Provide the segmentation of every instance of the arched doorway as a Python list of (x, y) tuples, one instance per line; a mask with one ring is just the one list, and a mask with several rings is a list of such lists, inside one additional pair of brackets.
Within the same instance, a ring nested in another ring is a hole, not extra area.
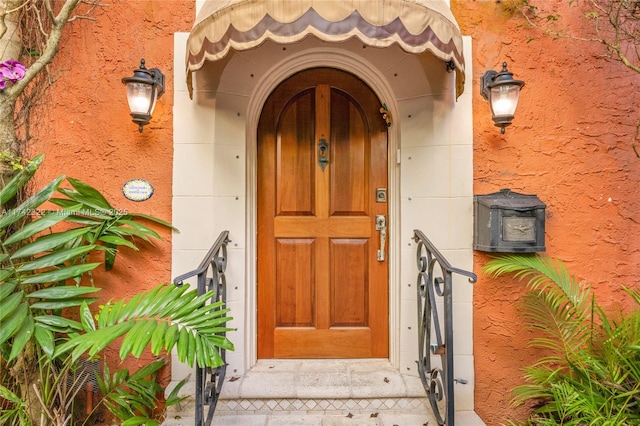
[(368, 86), (350, 73), (330, 68), (313, 68), (298, 73), (281, 83), (267, 99), (258, 124), (257, 224), (258, 358), (360, 358), (389, 356), (389, 298), (387, 173), (388, 161), (387, 126), (380, 113), (380, 101)]

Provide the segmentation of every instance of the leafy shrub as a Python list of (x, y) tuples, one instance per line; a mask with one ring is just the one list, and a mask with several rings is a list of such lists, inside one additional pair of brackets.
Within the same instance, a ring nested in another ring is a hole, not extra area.
[[(0, 364), (0, 425), (64, 425), (73, 423), (73, 402), (88, 373), (78, 375), (76, 366), (81, 359), (94, 359), (109, 345), (122, 337), (119, 354), (121, 359), (131, 356), (138, 357), (148, 348), (155, 356), (176, 348), (180, 361), (205, 367), (217, 367), (223, 362), (219, 355), (219, 348), (233, 350), (233, 345), (222, 334), (228, 311), (219, 303), (209, 304), (212, 292), (200, 296), (186, 286), (162, 285), (141, 293), (128, 300), (110, 301), (96, 310), (91, 309), (101, 288), (79, 284), (102, 262), (89, 262), (92, 253), (103, 251), (107, 270), (113, 266), (119, 247), (124, 246), (137, 250), (135, 238), (150, 242), (161, 237), (141, 220), (168, 227), (172, 225), (151, 216), (118, 211), (94, 188), (78, 180), (59, 176), (13, 209), (16, 194), (28, 183), (44, 158), (38, 155), (0, 190)], [(99, 381), (104, 395), (103, 403), (125, 424), (158, 424), (150, 418), (156, 402), (155, 396), (161, 389), (155, 383), (155, 374), (165, 361), (156, 361), (133, 373), (119, 371)], [(50, 205), (58, 206), (57, 211), (43, 208)], [(65, 180), (72, 188), (60, 186)]]
[[(527, 281), (530, 292), (523, 300), (525, 320), (529, 328), (536, 331), (537, 336), (531, 340), (531, 346), (542, 350), (546, 355), (525, 369), (524, 384), (514, 389), (513, 403), (517, 405), (534, 400), (537, 405), (526, 425), (603, 425), (619, 426), (640, 424), (640, 309), (636, 308), (628, 313), (610, 314), (597, 304), (591, 288), (570, 275), (564, 263), (545, 256), (507, 255), (491, 259), (484, 268), (485, 272), (497, 276), (508, 274)], [(626, 293), (640, 306), (640, 291), (625, 288)]]

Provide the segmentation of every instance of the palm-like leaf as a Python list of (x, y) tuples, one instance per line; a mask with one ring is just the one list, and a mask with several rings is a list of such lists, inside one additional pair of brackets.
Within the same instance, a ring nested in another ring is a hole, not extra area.
[[(538, 337), (532, 339), (532, 346), (545, 349), (548, 354), (524, 370), (527, 384), (514, 388), (514, 403), (519, 404), (528, 400), (543, 401), (527, 424), (536, 425), (583, 425), (590, 424), (618, 426), (640, 424), (640, 309), (613, 320), (597, 305), (589, 287), (584, 285), (572, 276), (561, 262), (540, 256), (508, 255), (491, 260), (484, 270), (497, 276), (507, 273), (528, 281), (528, 286), (531, 291), (524, 299), (524, 316), (529, 327), (538, 332)], [(627, 291), (640, 306), (640, 292)]]
[[(180, 360), (192, 365), (196, 362), (203, 367), (216, 367), (222, 364), (220, 349), (233, 349), (233, 345), (224, 336), (227, 310), (219, 303), (211, 303), (213, 293), (199, 296), (186, 287), (160, 286), (126, 301), (106, 302), (95, 318), (89, 307), (96, 299), (91, 297), (99, 288), (77, 286), (83, 278), (100, 264), (85, 261), (90, 252), (101, 249), (105, 254), (105, 264), (108, 271), (112, 267), (120, 246), (137, 250), (136, 239), (150, 243), (161, 236), (148, 226), (140, 223), (140, 219), (174, 229), (169, 223), (147, 215), (118, 211), (96, 190), (83, 182), (70, 178), (66, 179), (72, 188), (62, 188), (65, 177), (61, 175), (14, 209), (4, 210), (0, 220), (0, 363), (4, 366), (22, 367), (20, 378), (28, 378), (19, 394), (36, 392), (43, 410), (51, 418), (47, 409), (52, 401), (63, 411), (69, 409), (69, 393), (61, 390), (58, 380), (50, 380), (51, 375), (40, 369), (40, 381), (36, 378), (38, 369), (29, 370), (29, 364), (34, 358), (27, 356), (27, 346), (31, 342), (29, 353), (39, 354), (38, 365), (67, 369), (82, 356), (94, 356), (116, 339), (123, 337), (120, 354), (122, 358), (132, 355), (138, 358), (147, 347), (155, 354), (176, 349)], [(116, 390), (109, 409), (122, 415), (123, 425), (158, 424), (145, 409), (150, 401), (141, 394), (155, 395), (159, 388), (147, 368), (133, 375), (124, 377), (118, 371), (112, 380), (127, 384), (128, 391)], [(39, 156), (0, 191), (0, 204), (6, 207), (31, 177), (42, 161)], [(0, 422), (22, 420), (24, 404), (16, 399), (13, 412), (0, 410)], [(78, 321), (61, 315), (68, 308), (78, 309)], [(51, 203), (60, 207), (58, 211), (40, 211), (43, 203)], [(0, 387), (0, 397), (14, 397), (12, 390)], [(172, 402), (180, 399), (173, 395)]]
[(29, 161), (25, 167), (18, 172), (16, 174), (0, 191), (0, 208), (15, 197), (19, 190), (21, 190), (28, 182), (42, 163), (45, 157), (41, 154)]
[(560, 361), (557, 357), (571, 357), (589, 343), (590, 331), (589, 325), (592, 307), (592, 296), (589, 287), (581, 287), (579, 281), (571, 275), (563, 264), (544, 256), (507, 255), (491, 259), (484, 268), (485, 272), (497, 276), (509, 273), (520, 279), (526, 279), (528, 287), (531, 291), (524, 299), (525, 309), (524, 314), (528, 327), (538, 331), (543, 335), (532, 340), (532, 346), (551, 350), (556, 354), (547, 360), (551, 363)]
[(4, 409), (4, 404), (0, 410), (0, 424), (14, 426), (24, 426), (31, 425), (27, 411), (28, 409), (28, 404), (17, 395), (9, 389), (0, 384), (0, 397), (7, 401), (11, 406)]
[(84, 333), (74, 336), (56, 348), (55, 356), (60, 356), (70, 352), (74, 361), (84, 354), (94, 356), (115, 340), (124, 336), (119, 354), (122, 359), (130, 355), (137, 357), (148, 347), (155, 356), (164, 351), (170, 351), (176, 346), (179, 360), (193, 366), (196, 359), (201, 367), (217, 367), (224, 364), (218, 352), (220, 348), (233, 350), (233, 345), (222, 333), (230, 330), (222, 325), (233, 318), (226, 316), (228, 309), (223, 309), (220, 303), (208, 304), (213, 295), (211, 292), (198, 296), (195, 290), (188, 291), (188, 286), (178, 287), (172, 285), (160, 285), (153, 289), (135, 296), (128, 302), (105, 303), (98, 314), (95, 329), (85, 328)]
[(116, 370), (113, 375), (105, 362), (102, 377), (96, 377), (103, 399), (99, 402), (105, 404), (111, 413), (123, 421), (131, 419), (143, 419), (147, 422), (152, 422), (153, 412), (158, 403), (157, 395), (162, 391), (156, 380), (156, 376), (159, 370), (166, 365), (166, 361), (159, 359), (144, 366), (132, 374), (126, 369)]
[[(81, 277), (97, 267), (99, 263), (88, 263), (84, 260), (89, 253), (101, 247), (96, 244), (102, 242), (107, 246), (108, 269), (112, 266), (119, 245), (137, 249), (132, 240), (138, 238), (150, 242), (152, 238), (159, 238), (158, 233), (146, 226), (136, 222), (131, 215), (124, 215), (114, 209), (98, 191), (81, 181), (70, 178), (66, 179), (74, 189), (66, 189), (59, 187), (66, 177), (60, 175), (17, 207), (3, 212), (0, 222), (0, 336), (0, 356), (10, 361), (14, 359), (33, 337), (47, 355), (53, 354), (52, 333), (65, 333), (73, 329), (57, 320), (55, 325), (42, 324), (43, 318), (50, 320), (57, 315), (42, 315), (46, 312), (60, 312), (64, 308), (77, 307), (95, 300), (79, 293), (68, 297), (54, 297), (54, 292), (32, 292), (34, 288), (65, 285), (69, 279), (79, 283)], [(0, 192), (0, 199), (3, 204), (11, 200), (33, 175), (41, 163), (43, 157), (39, 156), (13, 178)], [(64, 208), (57, 211), (42, 211), (40, 206), (51, 200)], [(57, 232), (50, 231), (61, 222), (73, 223), (77, 227)], [(63, 194), (67, 198), (53, 198), (56, 192)], [(45, 328), (34, 333), (37, 323)], [(6, 342), (11, 342), (9, 346), (1, 346)]]

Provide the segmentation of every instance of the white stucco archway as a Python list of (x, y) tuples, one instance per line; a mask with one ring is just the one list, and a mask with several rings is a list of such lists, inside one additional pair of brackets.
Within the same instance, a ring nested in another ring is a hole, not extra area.
[[(380, 49), (363, 46), (357, 39), (333, 45), (310, 37), (296, 44), (282, 46), (268, 41), (258, 48), (230, 54), (216, 70), (205, 68), (195, 73), (194, 99), (190, 101), (181, 66), (175, 66), (173, 222), (182, 232), (174, 236), (172, 270), (174, 276), (194, 268), (220, 231), (229, 229), (232, 241), (229, 248), (228, 281), (228, 303), (235, 321), (229, 325), (237, 329), (229, 334), (237, 350), (227, 354), (228, 374), (244, 375), (256, 361), (255, 223), (256, 129), (262, 106), (276, 85), (297, 71), (316, 66), (339, 68), (357, 75), (373, 89), (390, 110), (393, 122), (389, 130), (390, 218), (392, 222), (390, 254), (390, 360), (401, 373), (415, 375), (417, 353), (415, 291), (415, 248), (411, 239), (413, 229), (422, 229), (456, 267), (472, 269), (472, 178), (473, 168), (471, 82), (456, 103), (454, 75), (446, 73), (443, 62), (428, 55), (411, 55), (396, 46)], [(456, 377), (466, 378), (470, 383), (456, 390), (456, 404), (459, 409), (473, 409), (472, 288), (463, 278), (454, 291), (454, 316), (456, 359)], [(174, 360), (172, 377), (177, 381), (191, 370)], [(176, 58), (181, 58), (185, 35), (176, 35)]]

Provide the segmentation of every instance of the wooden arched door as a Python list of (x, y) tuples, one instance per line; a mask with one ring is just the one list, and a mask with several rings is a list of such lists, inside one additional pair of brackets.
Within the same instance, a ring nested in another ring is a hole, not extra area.
[(389, 344), (388, 299), (388, 205), (386, 201), (388, 156), (386, 124), (380, 113), (381, 102), (366, 84), (348, 72), (319, 67), (295, 74), (277, 87), (265, 103), (258, 127), (257, 232), (258, 358), (344, 358), (387, 357)]

